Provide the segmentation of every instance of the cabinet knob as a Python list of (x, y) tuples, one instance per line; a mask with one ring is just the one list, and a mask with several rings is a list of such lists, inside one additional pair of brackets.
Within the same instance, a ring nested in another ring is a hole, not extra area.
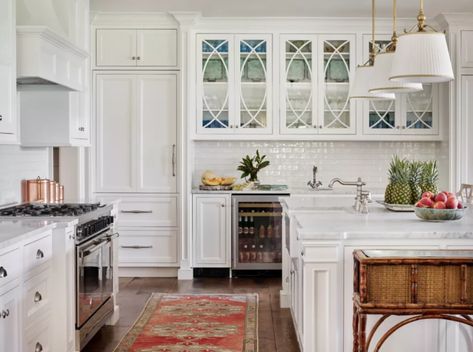
[(396, 126), (396, 129), (400, 129), (400, 126)]
[(3, 119), (3, 115), (0, 114), (0, 121), (4, 120)]
[(405, 129), (406, 129), (406, 126), (403, 126), (400, 128)]
[(136, 57), (134, 56), (131, 57), (132, 60), (136, 60)]
[(35, 352), (42, 352), (43, 350), (43, 345), (42, 347), (41, 343), (37, 342), (35, 346)]
[(1, 316), (4, 320), (5, 319), (9, 316), (10, 312), (8, 308), (6, 311), (4, 309), (2, 312)]
[(318, 127), (318, 126), (314, 124), (313, 126), (312, 124), (312, 128), (317, 129)]
[(41, 301), (42, 301), (42, 296), (40, 292), (38, 290), (35, 294), (34, 298), (34, 302), (37, 303)]
[(135, 59), (140, 60), (141, 60), (141, 57), (139, 56)]
[(38, 260), (44, 258), (44, 252), (42, 250), (38, 249), (36, 255), (36, 259)]
[(323, 125), (319, 125), (319, 129), (323, 129)]
[(221, 204), (221, 207), (224, 208), (226, 206), (223, 204)]
[(79, 127), (78, 130), (82, 132), (85, 131), (85, 127)]
[(0, 278), (4, 278), (8, 276), (8, 273), (4, 267), (0, 267)]

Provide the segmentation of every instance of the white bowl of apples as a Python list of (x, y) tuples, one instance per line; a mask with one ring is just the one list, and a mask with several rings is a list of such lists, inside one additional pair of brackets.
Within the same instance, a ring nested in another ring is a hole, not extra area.
[(439, 221), (460, 220), (464, 215), (464, 211), (465, 209), (462, 203), (457, 198), (455, 194), (450, 192), (441, 192), (436, 195), (430, 192), (424, 192), (421, 199), (415, 205), (415, 214), (421, 219), (429, 221)]

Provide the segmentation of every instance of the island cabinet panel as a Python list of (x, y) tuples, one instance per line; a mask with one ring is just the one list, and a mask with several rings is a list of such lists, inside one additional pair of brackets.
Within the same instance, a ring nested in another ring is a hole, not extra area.
[(473, 183), (473, 75), (461, 75), (461, 120), (462, 128), (461, 145), (462, 145), (460, 158), (461, 162), (460, 167), (461, 171), (460, 176), (460, 182), (471, 184)]
[(194, 267), (230, 267), (231, 263), (231, 201), (229, 195), (217, 196), (209, 195), (194, 195), (193, 204), (193, 229)]
[(21, 289), (17, 287), (0, 296), (0, 351), (17, 352), (21, 352), (19, 340), (20, 322), (20, 309)]

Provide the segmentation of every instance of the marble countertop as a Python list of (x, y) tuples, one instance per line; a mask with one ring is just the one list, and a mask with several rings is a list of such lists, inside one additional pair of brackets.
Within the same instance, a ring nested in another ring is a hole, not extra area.
[(52, 221), (18, 220), (2, 220), (0, 223), (0, 250), (15, 244), (27, 238), (41, 233), (53, 228), (57, 227), (57, 223)]
[[(290, 187), (285, 190), (273, 190), (269, 191), (259, 190), (252, 190), (236, 191), (232, 190), (220, 191), (212, 191), (202, 190), (195, 188), (192, 191), (193, 194), (288, 194), (299, 197), (299, 196), (316, 197), (343, 196), (355, 196), (356, 190), (352, 187), (336, 187), (332, 190), (321, 190), (319, 191), (310, 189), (309, 187)], [(380, 196), (384, 194), (384, 190), (370, 190), (369, 188), (365, 189), (371, 191), (373, 195), (380, 195)]]
[(419, 219), (413, 212), (401, 213), (388, 211), (382, 205), (372, 202), (369, 206), (370, 214), (358, 214), (350, 207), (331, 208), (327, 206), (325, 210), (320, 208), (309, 213), (301, 213), (295, 215), (299, 238), (303, 240), (322, 240), (382, 238), (391, 239), (401, 238), (412, 239), (473, 239), (473, 209), (467, 209), (464, 218), (458, 221), (430, 222)]

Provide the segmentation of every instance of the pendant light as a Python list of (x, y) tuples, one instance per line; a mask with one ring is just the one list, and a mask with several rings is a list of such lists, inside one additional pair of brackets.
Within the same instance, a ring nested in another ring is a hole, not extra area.
[(397, 6), (396, 0), (393, 0), (393, 32), (391, 41), (383, 53), (377, 55), (373, 70), (373, 76), (369, 84), (369, 92), (374, 94), (385, 93), (409, 93), (422, 91), (423, 87), (421, 83), (409, 83), (393, 81), (389, 80), (392, 68), (392, 64), (395, 54), (398, 41), (398, 38), (396, 30)]
[(369, 60), (364, 65), (360, 65), (356, 67), (353, 77), (352, 76), (349, 92), (349, 99), (359, 99), (382, 100), (391, 100), (395, 99), (395, 95), (391, 93), (380, 93), (374, 94), (369, 92), (369, 83), (373, 76), (373, 65), (375, 61), (376, 54), (375, 33), (375, 0), (372, 0), (372, 40)]
[(426, 17), (424, 13), (423, 0), (420, 0), (420, 9), (417, 18), (418, 22), (416, 31), (411, 31), (404, 34), (399, 37), (396, 53), (393, 59), (390, 80), (398, 82), (406, 82), (429, 83), (446, 82), (454, 79), (453, 69), (448, 50), (445, 34), (437, 31), (433, 28), (425, 23)]

